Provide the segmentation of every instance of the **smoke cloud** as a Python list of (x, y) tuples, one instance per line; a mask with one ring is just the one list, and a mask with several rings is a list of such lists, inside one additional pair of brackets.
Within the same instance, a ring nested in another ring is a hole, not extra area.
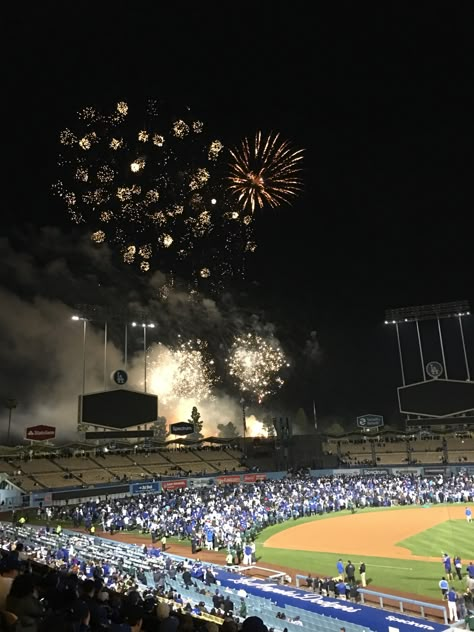
[[(112, 371), (123, 366), (124, 344), (124, 322), (135, 315), (152, 320), (157, 325), (150, 335), (151, 349), (157, 342), (172, 347), (179, 338), (193, 340), (199, 338), (209, 341), (218, 377), (225, 374), (225, 355), (234, 336), (250, 330), (275, 337), (275, 327), (254, 314), (238, 308), (230, 293), (216, 299), (191, 294), (175, 284), (171, 285), (165, 275), (157, 272), (151, 276), (139, 275), (114, 261), (114, 254), (105, 246), (98, 247), (85, 237), (74, 233), (65, 234), (57, 228), (45, 227), (39, 231), (27, 230), (10, 241), (0, 237), (0, 255), (3, 265), (0, 271), (0, 364), (3, 376), (0, 391), (1, 399), (14, 398), (18, 404), (12, 415), (12, 436), (17, 440), (21, 439), (27, 426), (41, 424), (55, 425), (59, 441), (76, 438), (78, 396), (82, 390), (83, 321), (71, 321), (71, 316), (81, 310), (88, 311), (86, 358), (86, 393), (104, 389), (104, 320), (108, 321), (107, 367), (105, 378), (106, 383)], [(198, 405), (206, 434), (217, 434), (217, 424), (231, 422), (242, 429), (242, 411), (237, 390), (222, 376), (211, 398), (201, 402), (186, 399), (160, 405), (159, 414), (171, 422), (188, 419), (193, 405)], [(130, 387), (140, 389), (143, 382), (143, 352), (141, 327), (134, 336), (130, 330), (128, 349), (128, 366), (131, 378)], [(92, 305), (106, 306), (95, 315)], [(4, 407), (5, 421), (9, 412)]]

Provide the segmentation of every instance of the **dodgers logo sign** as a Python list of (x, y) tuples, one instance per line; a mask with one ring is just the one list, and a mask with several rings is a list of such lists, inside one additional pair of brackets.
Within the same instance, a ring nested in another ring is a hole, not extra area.
[(434, 361), (430, 361), (426, 366), (426, 373), (429, 377), (433, 379), (437, 379), (441, 377), (442, 376), (444, 371), (443, 367), (440, 362)]
[(128, 380), (128, 375), (126, 371), (122, 369), (121, 369), (114, 371), (112, 374), (112, 381), (116, 384), (120, 386), (122, 386), (126, 384)]

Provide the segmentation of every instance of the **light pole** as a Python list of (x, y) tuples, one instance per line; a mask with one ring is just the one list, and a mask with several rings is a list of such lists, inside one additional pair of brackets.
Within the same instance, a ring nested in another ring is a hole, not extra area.
[(147, 393), (147, 335), (146, 333), (148, 328), (154, 329), (156, 324), (150, 323), (143, 323), (140, 325), (135, 322), (132, 322), (132, 327), (137, 327), (141, 326), (143, 330), (143, 342), (144, 364), (144, 392)]
[(104, 391), (108, 390), (107, 389), (107, 355), (108, 333), (108, 325), (107, 321), (105, 321), (104, 330), (104, 371), (103, 375), (104, 383)]
[(83, 339), (82, 362), (82, 392), (80, 409), (79, 414), (79, 423), (82, 423), (83, 403), (83, 399), (85, 394), (86, 378), (86, 345), (87, 329), (87, 325), (88, 319), (75, 315), (70, 318), (74, 321), (83, 321)]
[(14, 398), (9, 398), (5, 400), (5, 405), (7, 409), (8, 407), (9, 413), (8, 425), (7, 440), (7, 445), (10, 445), (11, 420), (12, 418), (12, 410), (16, 408), (17, 406), (17, 402)]
[(245, 399), (242, 397), (240, 401), (242, 408), (243, 429), (243, 452), (245, 458), (246, 452), (246, 414)]

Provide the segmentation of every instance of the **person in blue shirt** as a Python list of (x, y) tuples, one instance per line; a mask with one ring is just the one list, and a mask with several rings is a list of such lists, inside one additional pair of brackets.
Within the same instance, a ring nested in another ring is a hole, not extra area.
[(457, 605), (457, 594), (454, 588), (452, 586), (447, 594), (448, 604), (448, 615), (451, 622), (458, 622)]
[(443, 556), (443, 562), (445, 571), (445, 575), (449, 581), (453, 579), (453, 577), (451, 559), (449, 555), (445, 552)]
[(338, 576), (340, 577), (344, 577), (344, 565), (342, 559), (339, 559), (336, 564)]
[(465, 512), (466, 519), (468, 523), (471, 523), (472, 521), (472, 510), (469, 508), (471, 507), (466, 507)]
[(346, 599), (346, 594), (347, 588), (346, 583), (342, 580), (340, 580), (336, 585), (335, 587), (336, 597), (342, 599)]

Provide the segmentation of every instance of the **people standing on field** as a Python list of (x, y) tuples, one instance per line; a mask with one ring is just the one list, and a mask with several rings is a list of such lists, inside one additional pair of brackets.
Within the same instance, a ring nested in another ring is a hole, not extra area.
[(347, 580), (350, 584), (355, 582), (355, 567), (350, 560), (349, 560), (346, 566), (345, 571)]
[(460, 557), (456, 556), (454, 559), (454, 565), (457, 576), (460, 581), (462, 578), (462, 561)]
[(340, 558), (337, 562), (336, 566), (337, 568), (337, 576), (339, 577), (343, 577), (344, 573), (344, 565), (342, 559)]
[(366, 587), (366, 566), (364, 562), (360, 562), (359, 571), (360, 577), (361, 579), (362, 587)]
[(468, 523), (471, 523), (472, 521), (472, 511), (470, 507), (466, 507), (465, 512), (466, 519)]
[(445, 577), (442, 577), (440, 581), (439, 582), (439, 587), (441, 591), (443, 601), (444, 600), (445, 600), (448, 593), (449, 588), (449, 584)]
[(452, 565), (450, 556), (446, 553), (444, 553), (443, 556), (443, 562), (445, 571), (445, 575), (448, 580), (452, 580), (453, 578)]
[(447, 594), (448, 606), (448, 614), (450, 622), (458, 622), (457, 605), (457, 594), (454, 588), (452, 586)]

